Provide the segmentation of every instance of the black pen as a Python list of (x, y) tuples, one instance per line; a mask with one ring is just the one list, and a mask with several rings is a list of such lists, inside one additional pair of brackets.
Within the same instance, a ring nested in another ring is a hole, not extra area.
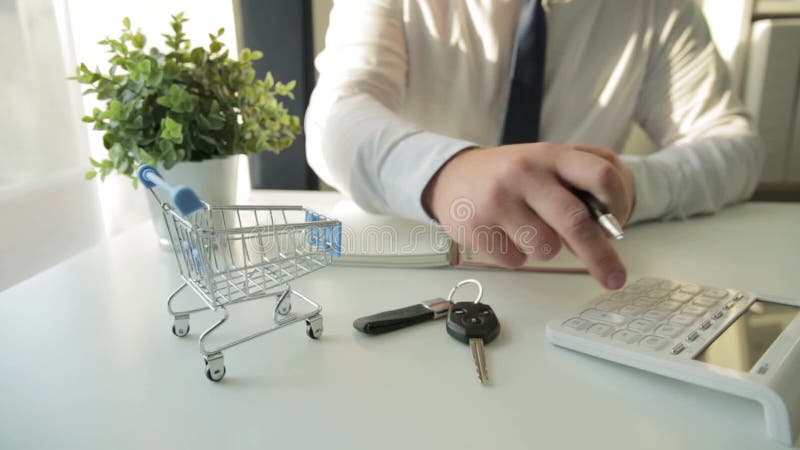
[(586, 191), (575, 189), (572, 191), (587, 207), (595, 220), (613, 237), (618, 240), (623, 239), (623, 231), (617, 219), (609, 212), (608, 208), (593, 195)]

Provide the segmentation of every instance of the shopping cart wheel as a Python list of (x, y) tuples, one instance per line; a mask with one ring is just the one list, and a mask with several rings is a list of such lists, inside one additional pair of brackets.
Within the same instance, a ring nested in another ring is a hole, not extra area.
[(180, 337), (184, 337), (188, 334), (190, 330), (190, 326), (188, 324), (183, 328), (176, 328), (176, 324), (172, 326), (172, 332), (175, 336)]
[(226, 369), (224, 365), (224, 359), (222, 353), (218, 353), (205, 357), (205, 362), (206, 368), (205, 372), (208, 379), (214, 382), (218, 382), (222, 380), (226, 373)]
[(222, 380), (224, 377), (226, 373), (226, 368), (223, 366), (222, 370), (220, 375), (213, 375), (210, 369), (206, 369), (206, 377), (210, 380), (214, 382), (218, 382)]
[(189, 322), (189, 315), (180, 315), (174, 317), (174, 323), (172, 327), (172, 333), (176, 336), (180, 337), (184, 337), (188, 334), (190, 329)]
[(321, 316), (316, 316), (306, 320), (306, 333), (310, 338), (314, 339), (318, 339), (321, 337), (323, 330), (323, 324)]

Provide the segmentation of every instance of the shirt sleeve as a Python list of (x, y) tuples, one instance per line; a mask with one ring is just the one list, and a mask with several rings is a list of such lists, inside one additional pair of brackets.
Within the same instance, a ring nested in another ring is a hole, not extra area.
[(421, 203), (422, 192), (430, 179), (446, 161), (458, 152), (476, 144), (427, 131), (397, 115), (406, 91), (407, 57), (401, 6), (397, 0), (337, 0), (331, 12), (325, 48), (316, 61), (320, 76), (306, 113), (305, 123), (307, 159), (310, 165), (322, 179), (337, 189), (351, 196), (358, 205), (371, 212), (388, 213), (424, 222), (430, 220)]
[(630, 222), (659, 218), (684, 218), (693, 214), (714, 212), (724, 205), (743, 200), (751, 196), (758, 182), (763, 161), (762, 144), (753, 131), (750, 119), (733, 90), (728, 69), (716, 50), (699, 7), (691, 0), (683, 0), (675, 2), (655, 2), (655, 25), (646, 76), (642, 86), (635, 112), (637, 120), (662, 149), (648, 156), (622, 155), (623, 161), (630, 167), (635, 179), (636, 202)]

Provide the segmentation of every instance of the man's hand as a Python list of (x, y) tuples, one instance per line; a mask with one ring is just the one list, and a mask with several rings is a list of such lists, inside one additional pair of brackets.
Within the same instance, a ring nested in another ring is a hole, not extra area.
[(624, 285), (626, 276), (625, 268), (602, 228), (593, 220), (588, 209), (569, 189), (576, 188), (590, 192), (606, 205), (623, 225), (630, 216), (634, 202), (634, 184), (631, 172), (611, 149), (583, 146), (563, 146), (547, 143), (533, 143), (463, 151), (448, 161), (430, 181), (423, 194), (423, 203), (427, 210), (443, 224), (461, 245), (472, 247), (491, 256), (499, 263), (508, 267), (519, 267), (529, 256), (542, 261), (550, 259), (560, 250), (562, 239), (587, 266), (591, 274), (606, 288), (617, 289)]

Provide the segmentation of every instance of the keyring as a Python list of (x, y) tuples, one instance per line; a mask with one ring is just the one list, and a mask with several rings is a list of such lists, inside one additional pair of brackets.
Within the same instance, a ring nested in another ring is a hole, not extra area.
[(456, 284), (451, 290), (448, 296), (447, 300), (452, 303), (452, 298), (457, 289), (466, 284), (473, 284), (477, 286), (478, 292), (477, 297), (474, 301), (475, 304), (479, 303), (482, 297), (483, 290), (480, 282), (474, 279), (464, 279)]

